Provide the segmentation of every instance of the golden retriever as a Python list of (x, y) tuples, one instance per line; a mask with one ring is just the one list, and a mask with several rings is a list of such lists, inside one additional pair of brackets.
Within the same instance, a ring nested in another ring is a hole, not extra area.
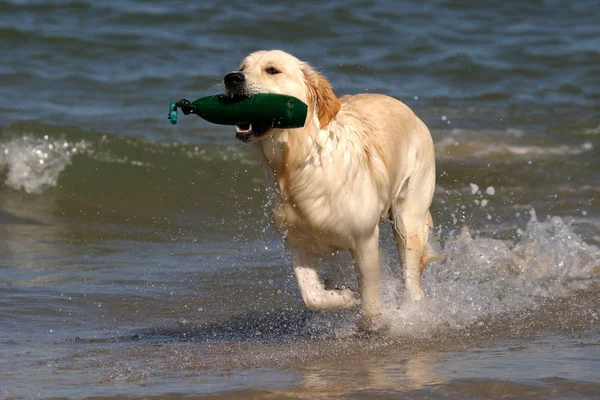
[[(404, 271), (405, 286), (412, 300), (422, 300), (421, 275), (428, 260), (428, 234), (433, 222), (429, 211), (435, 188), (435, 165), (433, 141), (427, 127), (406, 105), (395, 99), (381, 94), (361, 94), (337, 98), (327, 80), (306, 63), (283, 51), (256, 51), (246, 57), (239, 69), (224, 77), (226, 95), (245, 97), (260, 93), (274, 93), (294, 96), (309, 105), (305, 126), (297, 129), (277, 129), (249, 125), (236, 127), (236, 137), (254, 147), (266, 171), (274, 192), (273, 217), (277, 229), (282, 232), (304, 303), (310, 309), (316, 311), (340, 310), (360, 304), (362, 328), (369, 331), (381, 328), (379, 226), (380, 220), (389, 218), (394, 228), (394, 234)], [(327, 259), (340, 250), (348, 250), (353, 257), (359, 285), (359, 297), (349, 289), (329, 290), (318, 276), (317, 258)]]

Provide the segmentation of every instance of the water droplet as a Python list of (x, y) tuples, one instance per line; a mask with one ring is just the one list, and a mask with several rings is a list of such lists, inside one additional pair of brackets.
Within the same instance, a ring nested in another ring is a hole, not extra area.
[(470, 188), (471, 190), (471, 194), (473, 195), (477, 193), (479, 189), (479, 186), (477, 184), (473, 183), (469, 183)]

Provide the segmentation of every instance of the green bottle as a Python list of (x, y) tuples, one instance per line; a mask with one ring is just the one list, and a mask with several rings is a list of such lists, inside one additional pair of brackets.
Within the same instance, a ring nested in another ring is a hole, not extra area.
[(193, 113), (212, 123), (226, 125), (237, 125), (252, 124), (281, 129), (303, 127), (307, 116), (307, 105), (295, 97), (284, 95), (265, 93), (242, 99), (233, 99), (224, 95), (217, 95), (200, 98), (192, 102), (184, 99), (170, 103), (169, 118), (172, 124), (177, 124), (177, 109), (180, 108), (185, 115)]

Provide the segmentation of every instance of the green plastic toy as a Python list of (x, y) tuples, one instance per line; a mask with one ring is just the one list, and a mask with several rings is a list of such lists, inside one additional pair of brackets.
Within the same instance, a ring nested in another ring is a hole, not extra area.
[(180, 109), (185, 115), (194, 114), (212, 123), (226, 125), (247, 125), (251, 124), (267, 128), (298, 128), (304, 126), (307, 113), (307, 105), (295, 97), (284, 95), (266, 93), (240, 99), (233, 98), (223, 95), (217, 95), (200, 98), (192, 102), (185, 99), (170, 103), (168, 120), (173, 124), (177, 124), (177, 110)]

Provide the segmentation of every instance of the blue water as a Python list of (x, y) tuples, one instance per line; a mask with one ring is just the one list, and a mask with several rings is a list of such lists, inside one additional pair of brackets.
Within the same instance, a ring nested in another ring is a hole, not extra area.
[[(600, 7), (597, 1), (512, 1), (484, 4), (461, 1), (346, 1), (273, 3), (269, 1), (171, 2), (14, 1), (0, 1), (0, 122), (0, 360), (0, 397), (46, 397), (203, 395), (259, 397), (544, 398), (594, 398), (600, 394), (599, 367), (600, 157)], [(388, 227), (382, 227), (385, 283), (382, 295), (393, 328), (387, 337), (357, 337), (355, 313), (314, 314), (304, 310), (278, 235), (270, 226), (260, 166), (230, 128), (183, 116), (175, 127), (167, 122), (168, 102), (222, 92), (222, 80), (251, 50), (284, 49), (319, 69), (333, 84), (336, 94), (374, 92), (395, 96), (414, 109), (431, 130), (435, 142), (438, 176), (432, 214), (439, 228), (435, 238), (443, 259), (429, 266), (424, 275), (425, 301), (417, 305), (406, 303)]]

